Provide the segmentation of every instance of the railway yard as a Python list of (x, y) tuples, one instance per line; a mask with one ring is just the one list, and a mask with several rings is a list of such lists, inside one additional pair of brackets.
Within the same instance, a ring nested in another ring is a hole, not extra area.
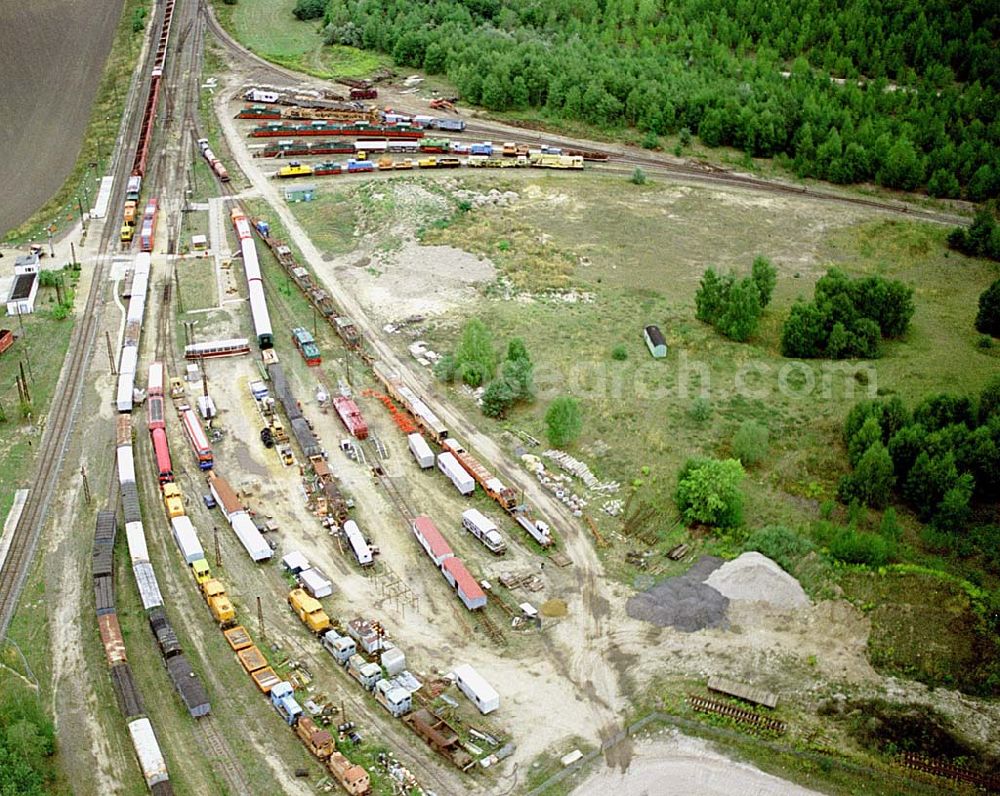
[[(872, 690), (885, 684), (866, 658), (868, 620), (844, 601), (810, 601), (796, 581), (778, 569), (787, 604), (735, 595), (713, 619), (679, 633), (633, 610), (636, 591), (606, 571), (599, 530), (521, 465), (522, 441), (480, 425), (471, 400), (452, 400), (398, 329), (458, 310), (498, 277), (488, 258), (447, 245), (420, 246), (419, 236), (465, 205), (504, 205), (574, 181), (621, 180), (638, 167), (679, 184), (790, 203), (824, 201), (836, 219), (902, 216), (952, 224), (947, 212), (766, 180), (624, 148), (539, 134), (418, 104), (397, 90), (312, 82), (257, 58), (230, 39), (203, 3), (166, 0), (156, 6), (115, 155), (112, 198), (105, 219), (91, 219), (71, 345), (40, 440), (34, 486), (6, 543), (0, 578), (0, 629), (26, 646), (46, 645), (60, 751), (77, 793), (230, 794), (513, 794), (569, 791), (638, 793), (652, 781), (674, 776), (695, 792), (811, 793), (678, 734), (633, 741), (627, 727), (666, 707), (652, 692), (666, 681), (688, 690), (686, 715), (711, 714), (773, 742), (787, 732), (824, 750), (820, 730), (795, 724), (795, 714), (766, 695), (736, 706), (710, 676), (794, 682), (792, 704), (837, 681)], [(980, 738), (1000, 727), (1000, 713), (955, 695), (948, 709)], [(944, 792), (962, 777), (917, 763), (928, 776), (904, 783), (918, 792)], [(705, 563), (695, 589), (742, 576)], [(668, 614), (667, 598), (645, 591), (646, 614)], [(379, 216), (385, 195), (407, 210), (391, 222)], [(333, 222), (338, 194), (349, 190), (354, 208)], [(315, 203), (293, 201), (296, 190), (315, 191)], [(821, 789), (825, 780), (809, 773), (799, 783)]]

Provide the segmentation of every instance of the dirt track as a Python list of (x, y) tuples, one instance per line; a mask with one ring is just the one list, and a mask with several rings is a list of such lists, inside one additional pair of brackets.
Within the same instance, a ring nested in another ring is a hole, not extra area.
[(0, 156), (0, 184), (12, 187), (0, 207), (0, 235), (24, 222), (59, 189), (75, 164), (122, 7), (122, 0), (69, 0), (37, 0), (31, 3), (5, 3), (0, 6), (0, 50), (3, 54), (0, 85), (0, 141), (5, 142)]

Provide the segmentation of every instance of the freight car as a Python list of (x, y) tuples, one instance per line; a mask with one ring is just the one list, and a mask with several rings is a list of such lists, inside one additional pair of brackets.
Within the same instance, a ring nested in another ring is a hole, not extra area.
[(318, 366), (321, 364), (321, 355), (318, 347), (312, 334), (302, 327), (297, 327), (291, 330), (292, 342), (299, 351), (303, 359), (309, 367)]
[(419, 139), (425, 135), (422, 128), (405, 125), (376, 125), (364, 122), (349, 124), (318, 122), (311, 124), (297, 124), (283, 122), (274, 122), (253, 128), (250, 133), (250, 137), (279, 137), (324, 135), (335, 136), (378, 136), (390, 138)]
[(473, 611), (484, 607), (487, 602), (486, 594), (461, 560), (455, 556), (447, 542), (430, 518), (425, 516), (418, 516), (411, 522), (411, 528), (416, 539), (449, 584), (455, 589), (457, 594), (468, 610)]
[(448, 438), (442, 442), (444, 448), (450, 452), (465, 471), (480, 484), (490, 497), (497, 501), (505, 510), (510, 511), (516, 506), (517, 496), (513, 489), (507, 487), (485, 467), (454, 438)]
[(144, 252), (152, 252), (155, 241), (155, 232), (158, 215), (158, 203), (156, 198), (150, 198), (145, 207), (142, 218), (140, 229), (140, 250)]
[(273, 105), (254, 103), (256, 104), (247, 105), (242, 108), (235, 118), (242, 119), (280, 120), (282, 116), (281, 108)]
[(226, 168), (216, 156), (210, 146), (207, 138), (198, 139), (197, 143), (202, 154), (220, 181), (224, 183), (229, 181), (230, 177)]
[(248, 286), (252, 320), (258, 343), (261, 349), (273, 348), (273, 335), (264, 292), (262, 277), (255, 245), (248, 220), (241, 208), (232, 208), (231, 218), (239, 239)]
[(369, 433), (368, 426), (356, 403), (350, 398), (343, 396), (337, 396), (333, 398), (333, 406), (345, 427), (357, 440), (363, 440), (367, 438)]
[(308, 141), (286, 140), (269, 145), (254, 153), (254, 157), (268, 157), (279, 158), (296, 156), (343, 154), (353, 154), (356, 150), (356, 145), (343, 141)]

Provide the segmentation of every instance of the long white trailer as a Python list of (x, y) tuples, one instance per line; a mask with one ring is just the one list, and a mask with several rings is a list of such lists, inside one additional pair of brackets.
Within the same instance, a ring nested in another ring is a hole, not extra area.
[(477, 509), (473, 508), (462, 512), (462, 526), (484, 545), (491, 552), (497, 555), (502, 555), (506, 553), (507, 547), (495, 523)]
[(493, 688), (471, 665), (463, 664), (456, 667), (453, 672), (457, 686), (476, 706), (484, 715), (489, 713), (499, 708), (500, 702), (499, 695)]
[(349, 520), (345, 522), (343, 527), (346, 538), (357, 561), (360, 566), (368, 566), (373, 564), (373, 558), (371, 550), (359, 528), (353, 520)]
[(443, 452), (437, 456), (438, 469), (449, 478), (461, 494), (466, 495), (471, 494), (475, 489), (475, 481), (472, 477), (460, 464), (453, 454), (449, 452)]
[(255, 563), (272, 558), (273, 552), (268, 544), (248, 514), (244, 512), (238, 512), (228, 518), (234, 532), (246, 551)]

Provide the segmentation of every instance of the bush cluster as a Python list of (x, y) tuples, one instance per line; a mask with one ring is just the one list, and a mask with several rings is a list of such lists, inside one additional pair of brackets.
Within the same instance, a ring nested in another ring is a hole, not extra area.
[(901, 282), (876, 276), (852, 280), (838, 269), (831, 269), (816, 283), (813, 302), (798, 301), (793, 307), (782, 328), (781, 345), (783, 355), (788, 357), (844, 359), (849, 358), (874, 358), (879, 356), (881, 339), (898, 338), (905, 334), (914, 311), (913, 290)]
[(753, 262), (751, 275), (739, 280), (733, 272), (721, 276), (712, 268), (705, 270), (696, 297), (696, 318), (713, 326), (723, 335), (738, 342), (745, 342), (755, 333), (758, 321), (765, 307), (769, 304), (776, 281), (776, 270), (767, 258), (757, 257)]
[(910, 412), (899, 398), (861, 402), (853, 408), (845, 421), (844, 437), (853, 471), (840, 483), (839, 494), (841, 500), (882, 507), (895, 495), (910, 505), (922, 520), (931, 524), (937, 546), (947, 547), (955, 535), (967, 531), (975, 504), (995, 504), (1000, 496), (1000, 376), (987, 385), (977, 399), (946, 394), (928, 395)]
[(973, 223), (968, 228), (958, 227), (952, 230), (947, 239), (949, 247), (970, 256), (985, 257), (1000, 261), (1000, 229), (991, 211), (985, 207), (976, 212)]

